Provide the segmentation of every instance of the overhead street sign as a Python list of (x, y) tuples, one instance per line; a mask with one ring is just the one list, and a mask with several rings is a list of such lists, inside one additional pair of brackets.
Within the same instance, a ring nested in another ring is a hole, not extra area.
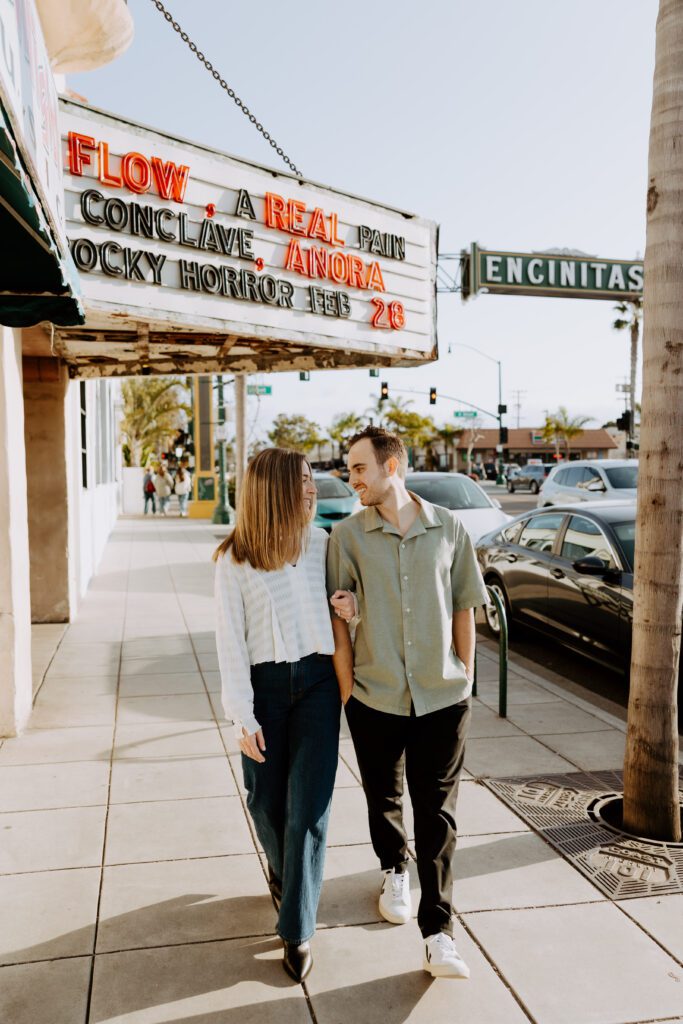
[(462, 300), (481, 293), (602, 299), (611, 301), (638, 298), (642, 296), (643, 282), (643, 260), (624, 261), (557, 253), (527, 253), (483, 250), (473, 242), (470, 252), (462, 251)]
[(247, 395), (272, 395), (272, 386), (268, 385), (247, 385)]
[(478, 415), (475, 410), (469, 411), (461, 410), (457, 410), (452, 414), (457, 418), (474, 418)]

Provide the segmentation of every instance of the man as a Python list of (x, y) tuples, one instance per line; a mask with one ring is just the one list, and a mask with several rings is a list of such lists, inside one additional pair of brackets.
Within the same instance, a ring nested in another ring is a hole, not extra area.
[[(474, 608), (487, 602), (486, 591), (468, 536), (454, 513), (412, 495), (405, 487), (406, 451), (400, 437), (370, 426), (351, 440), (348, 458), (351, 484), (365, 509), (336, 525), (328, 546), (328, 592), (339, 617), (333, 617), (336, 649), (334, 660), (368, 804), (371, 839), (384, 873), (378, 910), (389, 923), (402, 924), (411, 918), (407, 841), (402, 815), (403, 776), (405, 772), (414, 813), (416, 865), (422, 889), (417, 921), (424, 939), (424, 969), (434, 976), (468, 978), (469, 972), (452, 939), (452, 865), (456, 840), (455, 807), (470, 714), (475, 642)], [(341, 590), (355, 590), (360, 616), (353, 649), (337, 594)]]

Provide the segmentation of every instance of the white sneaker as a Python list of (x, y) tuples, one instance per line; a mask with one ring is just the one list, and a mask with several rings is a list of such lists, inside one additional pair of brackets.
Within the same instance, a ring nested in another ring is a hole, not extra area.
[(425, 940), (425, 951), (423, 963), (423, 968), (434, 977), (444, 977), (462, 979), (470, 978), (470, 972), (469, 968), (457, 951), (454, 941), (450, 936), (442, 931), (434, 935), (428, 936)]
[(410, 878), (407, 870), (399, 873), (394, 868), (385, 872), (379, 899), (379, 912), (385, 920), (393, 924), (404, 924), (410, 920), (412, 910), (410, 890)]

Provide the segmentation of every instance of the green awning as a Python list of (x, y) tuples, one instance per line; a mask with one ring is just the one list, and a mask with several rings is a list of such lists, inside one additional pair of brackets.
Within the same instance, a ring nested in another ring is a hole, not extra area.
[(9, 123), (0, 104), (0, 323), (12, 327), (28, 327), (47, 320), (62, 327), (85, 323), (85, 315), (81, 299), (78, 273), (68, 251), (61, 252), (35, 193), (30, 179), (24, 168)]

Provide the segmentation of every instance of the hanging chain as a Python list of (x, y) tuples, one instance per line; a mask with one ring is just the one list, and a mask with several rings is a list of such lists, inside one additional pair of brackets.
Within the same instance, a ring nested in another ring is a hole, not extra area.
[(221, 76), (204, 54), (182, 29), (179, 24), (166, 9), (161, 0), (152, 0), (153, 4), (198, 59), (207, 69), (238, 107), (297, 177), (302, 178), (302, 174), (291, 160), (235, 92)]

